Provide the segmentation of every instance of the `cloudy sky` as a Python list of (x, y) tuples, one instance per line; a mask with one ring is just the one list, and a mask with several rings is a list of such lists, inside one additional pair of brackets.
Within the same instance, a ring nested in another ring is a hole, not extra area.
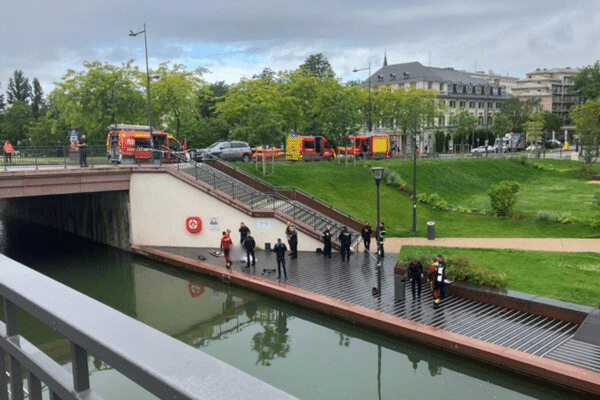
[(353, 69), (371, 65), (374, 73), (381, 65), (386, 51), (389, 64), (418, 61), (425, 65), (470, 70), (484, 70), (519, 77), (537, 68), (578, 67), (589, 65), (600, 59), (600, 2), (596, 0), (581, 0), (570, 2), (562, 0), (447, 1), (429, 0), (379, 0), (367, 1), (345, 0), (244, 0), (201, 1), (197, 0), (145, 1), (111, 0), (0, 0), (0, 93), (5, 93), (10, 75), (19, 68), (31, 80), (37, 76), (47, 93), (68, 69), (83, 70), (83, 62), (95, 60), (116, 65), (131, 59), (145, 69), (144, 36), (129, 37), (130, 30), (140, 31), (146, 22), (150, 68), (166, 61), (187, 65), (188, 71), (202, 66), (210, 71), (203, 77), (210, 82), (236, 83), (243, 77), (250, 77), (268, 67), (275, 71), (295, 69), (311, 54), (323, 53), (330, 62), (336, 75), (343, 80), (366, 79), (367, 72), (352, 73)]

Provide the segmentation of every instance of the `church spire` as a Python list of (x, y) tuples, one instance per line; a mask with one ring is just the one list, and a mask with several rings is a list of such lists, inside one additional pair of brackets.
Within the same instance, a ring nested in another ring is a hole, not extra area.
[(386, 67), (388, 65), (387, 60), (387, 55), (385, 50), (384, 52), (384, 59), (383, 66)]

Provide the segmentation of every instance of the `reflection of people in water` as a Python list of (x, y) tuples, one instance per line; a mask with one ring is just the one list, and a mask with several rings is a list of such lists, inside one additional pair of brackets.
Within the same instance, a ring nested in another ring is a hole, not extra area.
[(235, 303), (233, 299), (232, 293), (228, 293), (225, 301), (223, 304), (223, 312), (224, 316), (227, 321), (231, 319), (234, 316), (235, 312)]
[(414, 371), (416, 372), (418, 365), (419, 362), (421, 361), (419, 357), (418, 357), (411, 351), (409, 351), (407, 355), (408, 359), (408, 360), (412, 362)]
[(270, 366), (272, 361), (277, 357), (284, 358), (290, 349), (287, 323), (288, 315), (283, 312), (277, 311), (275, 322), (270, 322), (263, 325), (264, 331), (255, 334), (252, 339), (253, 343), (252, 349), (258, 353), (257, 365)]
[(428, 362), (428, 368), (431, 376), (433, 377), (437, 375), (441, 375), (442, 373), (442, 367), (436, 364), (435, 361), (431, 360), (429, 361)]

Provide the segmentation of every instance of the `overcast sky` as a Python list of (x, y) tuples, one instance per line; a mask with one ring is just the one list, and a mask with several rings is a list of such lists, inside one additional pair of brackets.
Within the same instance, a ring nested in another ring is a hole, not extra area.
[(417, 1), (395, 0), (358, 1), (354, 0), (268, 0), (231, 1), (163, 0), (130, 1), (126, 0), (0, 0), (0, 93), (5, 93), (9, 77), (19, 68), (31, 81), (37, 76), (46, 94), (68, 69), (83, 70), (83, 62), (96, 60), (118, 66), (130, 58), (145, 69), (144, 36), (129, 37), (130, 30), (140, 31), (146, 22), (150, 69), (165, 61), (187, 65), (188, 71), (201, 66), (211, 71), (203, 76), (210, 82), (236, 83), (243, 77), (250, 77), (268, 67), (274, 71), (296, 69), (310, 54), (323, 53), (331, 64), (335, 73), (343, 81), (367, 78), (367, 71), (352, 74), (352, 69), (371, 66), (373, 74), (381, 65), (386, 51), (389, 64), (416, 61), (436, 67), (489, 71), (519, 77), (537, 68), (580, 67), (592, 64), (600, 58), (600, 0), (582, 0), (567, 2), (563, 0), (446, 1), (426, 0)]

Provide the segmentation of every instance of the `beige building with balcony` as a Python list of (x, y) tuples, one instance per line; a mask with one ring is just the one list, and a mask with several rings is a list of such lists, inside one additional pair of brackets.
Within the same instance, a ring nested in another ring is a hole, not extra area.
[(561, 130), (572, 133), (574, 130), (569, 117), (569, 113), (572, 106), (578, 103), (578, 97), (576, 93), (573, 89), (573, 76), (579, 73), (579, 68), (568, 68), (541, 69), (537, 69), (533, 72), (528, 73), (526, 77), (517, 81), (512, 90), (513, 95), (522, 100), (528, 100), (533, 99), (539, 101), (539, 111), (546, 111), (554, 113), (561, 116), (564, 120), (564, 124)]

